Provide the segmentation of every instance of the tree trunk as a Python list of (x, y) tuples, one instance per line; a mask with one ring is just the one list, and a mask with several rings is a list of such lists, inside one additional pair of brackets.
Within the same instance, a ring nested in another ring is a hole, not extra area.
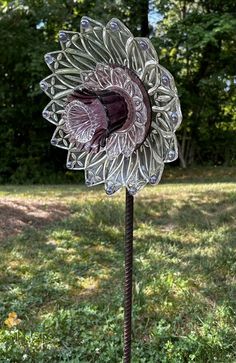
[(185, 169), (186, 167), (186, 160), (185, 162), (184, 156), (182, 152), (182, 148), (179, 143), (178, 141), (178, 151), (180, 163), (180, 166)]
[(149, 8), (149, 0), (142, 0), (141, 2), (140, 0), (140, 4), (141, 26), (141, 36), (144, 37), (148, 37), (150, 33), (148, 18)]

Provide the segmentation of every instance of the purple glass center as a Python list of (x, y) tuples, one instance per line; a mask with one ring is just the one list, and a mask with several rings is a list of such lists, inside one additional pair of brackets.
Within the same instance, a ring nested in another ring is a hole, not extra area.
[(84, 150), (88, 152), (98, 152), (101, 147), (105, 147), (111, 157), (120, 153), (129, 156), (134, 150), (140, 146), (145, 139), (150, 128), (151, 120), (151, 107), (149, 97), (143, 84), (137, 75), (132, 71), (126, 67), (115, 65), (104, 66), (103, 64), (97, 66), (95, 70), (89, 74), (85, 74), (83, 81), (83, 88), (76, 89), (68, 97), (68, 101), (65, 111), (65, 128), (71, 143), (75, 143), (78, 150)]
[[(77, 90), (68, 97), (69, 105), (73, 102), (74, 104), (74, 108), (70, 107), (67, 112), (67, 117), (70, 127), (71, 133), (78, 141), (83, 142), (80, 138), (81, 132), (82, 132), (89, 128), (90, 134), (94, 124), (95, 129), (88, 143), (86, 145), (86, 151), (91, 148), (96, 149), (100, 147), (104, 147), (106, 143), (106, 139), (114, 132), (120, 129), (126, 122), (128, 113), (127, 106), (124, 98), (119, 94), (111, 90), (93, 91), (84, 89), (80, 90)], [(88, 108), (90, 112), (87, 112)]]

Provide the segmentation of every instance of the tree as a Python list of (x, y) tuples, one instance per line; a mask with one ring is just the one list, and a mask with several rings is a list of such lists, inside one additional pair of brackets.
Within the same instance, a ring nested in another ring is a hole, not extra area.
[(169, 1), (161, 0), (156, 2), (156, 6), (164, 17), (158, 27), (154, 41), (161, 55), (162, 61), (176, 76), (179, 87), (184, 119), (180, 135), (181, 142), (180, 151), (184, 163), (201, 162), (211, 162), (215, 164), (225, 163), (230, 164), (236, 161), (236, 147), (235, 138), (236, 134), (235, 111), (235, 85), (236, 81), (235, 68), (236, 44), (236, 20), (234, 15), (236, 11), (236, 5), (234, 1), (228, 1), (223, 4), (218, 0), (211, 1), (201, 0), (175, 0)]

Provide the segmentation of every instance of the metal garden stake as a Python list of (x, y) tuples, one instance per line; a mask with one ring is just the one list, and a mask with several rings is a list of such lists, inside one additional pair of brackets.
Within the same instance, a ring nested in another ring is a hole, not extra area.
[(67, 169), (85, 170), (85, 184), (91, 186), (104, 183), (106, 193), (110, 195), (125, 187), (126, 191), (125, 259), (124, 314), (124, 363), (131, 363), (132, 281), (133, 247), (133, 196), (148, 183), (155, 185), (160, 181), (164, 167), (164, 163), (174, 161), (178, 155), (177, 143), (175, 133), (182, 120), (179, 100), (173, 77), (166, 69), (159, 64), (156, 52), (149, 39), (134, 36), (124, 24), (117, 19), (111, 19), (106, 26), (88, 17), (82, 17), (79, 32), (59, 31), (59, 38), (62, 50), (52, 52), (45, 55), (45, 60), (52, 74), (40, 82), (41, 89), (52, 99), (43, 111), (43, 117), (57, 126), (50, 142), (56, 146), (67, 150)]

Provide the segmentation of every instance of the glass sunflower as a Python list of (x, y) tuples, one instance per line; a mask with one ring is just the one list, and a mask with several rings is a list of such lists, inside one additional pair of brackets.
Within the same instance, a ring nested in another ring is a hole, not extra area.
[(52, 99), (43, 111), (43, 117), (57, 126), (52, 138), (51, 143), (56, 146), (68, 150), (67, 161), (67, 168), (77, 170), (84, 170), (86, 185), (91, 186), (104, 183), (107, 194), (112, 194), (125, 186), (131, 195), (135, 194), (148, 183), (157, 184), (160, 180), (164, 167), (164, 163), (174, 161), (178, 156), (178, 152), (175, 131), (181, 123), (182, 118), (179, 100), (173, 77), (166, 69), (159, 64), (156, 51), (148, 38), (134, 37), (127, 27), (117, 19), (111, 19), (106, 26), (88, 17), (83, 17), (81, 21), (80, 32), (60, 31), (59, 38), (62, 50), (49, 53), (45, 55), (45, 61), (53, 73), (40, 82), (41, 89)]

